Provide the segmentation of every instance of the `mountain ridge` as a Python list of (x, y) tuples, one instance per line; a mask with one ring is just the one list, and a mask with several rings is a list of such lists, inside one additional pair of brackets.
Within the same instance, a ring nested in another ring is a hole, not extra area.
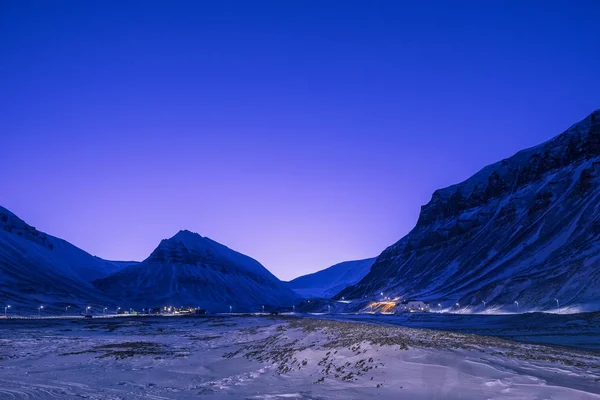
[(117, 263), (101, 259), (90, 254), (64, 240), (40, 231), (0, 205), (0, 299), (9, 304), (20, 305), (26, 308), (36, 307), (44, 303), (48, 308), (55, 304), (61, 308), (67, 305), (83, 309), (90, 303), (105, 304), (110, 301), (91, 285), (90, 281), (117, 271), (121, 266)]
[(316, 297), (317, 298), (330, 298), (346, 287), (355, 284), (366, 275), (369, 271), (376, 258), (369, 258), (367, 259), (355, 260), (342, 262), (316, 272), (298, 277), (288, 282), (288, 286), (297, 293), (306, 298)]
[(600, 109), (558, 135), (539, 145), (523, 150), (508, 158), (485, 167), (463, 182), (435, 191), (430, 201), (423, 206), (415, 227), (405, 236), (382, 252), (369, 273), (359, 283), (340, 292), (335, 297), (360, 298), (382, 292), (392, 295), (416, 297), (469, 307), (476, 310), (491, 306), (505, 310), (514, 310), (518, 302), (528, 305), (529, 309), (549, 309), (556, 305), (554, 300), (576, 307), (598, 307), (597, 290), (589, 282), (600, 282), (600, 247), (594, 245), (600, 234), (600, 214), (594, 205), (600, 200)]
[(239, 311), (248, 311), (260, 309), (264, 305), (273, 309), (282, 307), (290, 308), (298, 297), (278, 279), (257, 261), (208, 238), (183, 229), (169, 239), (163, 239), (149, 257), (140, 263), (126, 268), (116, 273), (93, 282), (94, 286), (110, 297), (120, 296), (126, 301), (145, 306), (152, 306), (176, 303), (181, 305), (198, 306), (214, 311), (229, 311), (229, 306), (234, 307)]
[[(197, 306), (202, 303), (215, 311), (223, 311), (233, 304), (240, 310), (244, 307), (255, 308), (264, 305), (275, 307), (291, 307), (298, 296), (287, 287), (257, 261), (208, 238), (187, 230), (180, 231), (171, 238), (162, 240), (154, 251), (142, 262), (128, 261), (110, 261), (92, 255), (64, 240), (39, 231), (5, 208), (0, 206), (0, 302), (13, 305), (14, 310), (31, 310), (43, 305), (46, 312), (62, 313), (66, 308), (73, 312), (84, 312), (87, 306), (91, 305), (95, 308), (113, 305), (157, 305), (165, 301), (182, 301), (184, 305)], [(204, 292), (213, 294), (208, 299), (197, 293), (190, 292), (190, 285), (198, 284), (204, 277)], [(159, 290), (174, 283), (170, 297)], [(138, 288), (118, 284), (121, 277)], [(148, 284), (153, 272), (157, 278), (155, 282)], [(223, 294), (221, 303), (214, 300)], [(197, 271), (209, 271), (203, 276)], [(112, 284), (116, 284), (114, 292), (110, 290)], [(177, 295), (177, 289), (181, 289), (181, 296)]]

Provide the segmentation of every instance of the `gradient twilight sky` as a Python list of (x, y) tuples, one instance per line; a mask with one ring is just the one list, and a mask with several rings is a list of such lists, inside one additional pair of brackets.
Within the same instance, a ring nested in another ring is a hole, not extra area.
[(269, 1), (53, 1), (1, 0), (0, 5), (0, 204), (41, 230), (63, 238), (93, 254), (108, 259), (143, 260), (161, 240), (183, 229), (193, 230), (257, 259), (281, 279), (289, 279), (346, 260), (375, 256), (414, 227), (420, 208), (436, 189), (464, 180), (482, 167), (552, 137), (600, 106), (600, 1)]

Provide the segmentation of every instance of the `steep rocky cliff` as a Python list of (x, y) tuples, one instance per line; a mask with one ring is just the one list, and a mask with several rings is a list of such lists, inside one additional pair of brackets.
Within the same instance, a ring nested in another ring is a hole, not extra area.
[(417, 297), (449, 305), (459, 303), (459, 307), (470, 306), (475, 309), (487, 309), (514, 310), (518, 307), (530, 310), (556, 309), (557, 304), (588, 309), (600, 308), (600, 109), (551, 140), (484, 168), (466, 181), (434, 192), (431, 201), (422, 208), (417, 224), (411, 232), (386, 250), (378, 257), (369, 274), (357, 284), (342, 291), (336, 297), (361, 298), (383, 292), (387, 295)]

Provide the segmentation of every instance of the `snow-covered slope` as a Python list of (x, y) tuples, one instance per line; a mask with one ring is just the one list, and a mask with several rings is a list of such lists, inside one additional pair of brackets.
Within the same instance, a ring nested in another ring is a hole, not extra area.
[(142, 306), (199, 306), (212, 311), (228, 311), (231, 305), (235, 311), (245, 311), (258, 310), (263, 304), (271, 309), (275, 307), (291, 307), (298, 296), (254, 259), (234, 251), (210, 239), (188, 231), (181, 231), (169, 239), (163, 240), (150, 256), (140, 264), (128, 267), (117, 273), (93, 283), (110, 297)]
[(0, 207), (0, 304), (21, 305), (27, 307), (42, 304), (49, 308), (54, 304), (57, 308), (65, 304), (82, 307), (89, 302), (102, 304), (106, 302), (106, 298), (89, 283), (91, 281), (118, 271), (124, 266), (120, 263), (107, 261), (93, 256), (63, 240), (39, 231), (26, 223), (7, 209)]
[(368, 259), (343, 262), (332, 266), (323, 270), (296, 278), (288, 283), (290, 288), (303, 297), (308, 298), (330, 298), (348, 286), (356, 284), (368, 273), (376, 258), (370, 258)]
[(509, 158), (486, 167), (464, 182), (436, 191), (427, 205), (423, 206), (417, 224), (411, 232), (380, 255), (368, 274), (357, 284), (339, 293), (336, 297), (357, 298), (382, 292), (387, 296), (417, 297), (449, 305), (458, 302), (461, 308), (467, 306), (476, 311), (491, 309), (513, 311), (554, 309), (559, 304), (591, 310), (600, 308), (600, 109), (560, 135), (540, 145), (520, 152)]

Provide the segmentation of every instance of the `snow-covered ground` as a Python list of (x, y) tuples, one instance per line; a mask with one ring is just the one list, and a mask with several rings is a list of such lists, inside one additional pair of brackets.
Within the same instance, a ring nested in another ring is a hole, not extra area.
[(375, 396), (387, 399), (600, 399), (600, 353), (512, 342), (501, 339), (466, 334), (339, 321), (277, 316), (271, 317), (226, 317), (144, 318), (122, 318), (82, 320), (0, 320), (0, 399), (37, 398), (140, 399), (362, 399)]

